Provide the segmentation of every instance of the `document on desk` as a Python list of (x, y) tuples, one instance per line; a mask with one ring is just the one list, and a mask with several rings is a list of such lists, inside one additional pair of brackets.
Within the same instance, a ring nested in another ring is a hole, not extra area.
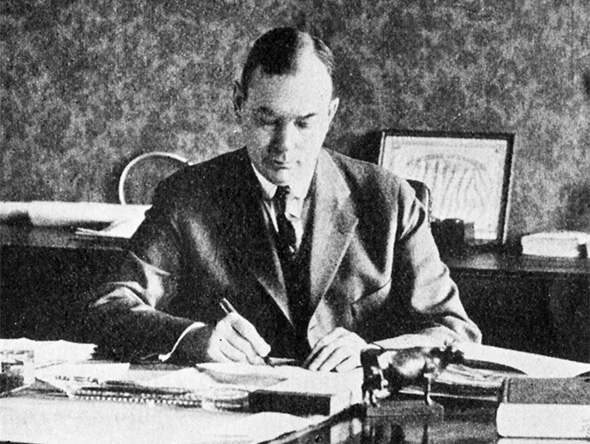
[[(245, 364), (206, 364), (174, 370), (155, 370), (155, 377), (136, 376), (127, 363), (91, 361), (70, 362), (43, 367), (36, 373), (40, 379), (61, 390), (74, 400), (87, 399), (93, 402), (64, 402), (63, 398), (46, 397), (46, 392), (38, 393), (39, 398), (25, 396), (6, 398), (0, 404), (0, 418), (6, 421), (0, 429), (0, 441), (29, 442), (71, 442), (82, 443), (101, 442), (118, 443), (141, 442), (210, 443), (253, 443), (264, 442), (292, 432), (300, 432), (328, 420), (329, 415), (315, 414), (311, 409), (299, 415), (275, 411), (251, 412), (247, 403), (249, 394), (276, 388), (281, 393), (281, 383), (289, 390), (301, 389), (313, 391), (312, 395), (331, 393), (325, 381), (342, 379), (335, 374), (327, 375), (294, 367), (253, 366)], [(21, 345), (36, 345), (39, 350), (39, 343), (21, 341)], [(206, 408), (177, 408), (195, 406)], [(52, 357), (63, 357), (61, 353)], [(68, 344), (60, 344), (67, 349)]]
[(569, 377), (578, 376), (590, 371), (590, 363), (579, 362), (536, 354), (479, 344), (466, 343), (464, 344), (458, 344), (458, 348), (463, 352), (468, 363), (473, 362), (481, 364), (487, 363), (491, 365), (505, 366), (508, 369), (525, 374), (532, 377), (542, 377), (546, 378), (555, 377)]
[(74, 399), (98, 400), (120, 402), (162, 404), (189, 407), (198, 407), (212, 411), (223, 410), (257, 412), (268, 411), (308, 416), (313, 415), (332, 415), (361, 402), (362, 370), (343, 373), (316, 372), (293, 366), (273, 366), (232, 363), (208, 363), (175, 370), (159, 371), (150, 379), (135, 380), (128, 375), (129, 364), (90, 361), (86, 363), (55, 365), (37, 374), (38, 379)]
[(211, 363), (209, 364), (199, 364), (194, 368), (188, 368), (176, 371), (157, 379), (147, 382), (150, 386), (159, 388), (174, 387), (196, 391), (206, 388), (215, 389), (231, 388), (247, 392), (249, 411), (272, 411), (302, 415), (331, 415), (361, 402), (362, 371), (358, 369), (354, 371), (342, 373), (315, 372), (295, 366), (277, 366), (255, 365), (232, 363)]

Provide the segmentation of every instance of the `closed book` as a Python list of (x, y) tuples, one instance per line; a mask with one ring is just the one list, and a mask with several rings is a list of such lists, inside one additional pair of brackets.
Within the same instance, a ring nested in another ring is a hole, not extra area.
[(302, 415), (334, 415), (355, 405), (362, 403), (362, 395), (361, 388), (363, 375), (360, 369), (342, 373), (326, 372), (314, 372), (300, 368), (273, 367), (273, 369), (280, 373), (284, 370), (289, 377), (284, 381), (253, 391), (249, 395), (249, 407), (253, 412), (269, 411)]
[(590, 439), (590, 377), (554, 378), (511, 377), (506, 379), (503, 385), (501, 397), (496, 416), (497, 431), (500, 436), (511, 438)]

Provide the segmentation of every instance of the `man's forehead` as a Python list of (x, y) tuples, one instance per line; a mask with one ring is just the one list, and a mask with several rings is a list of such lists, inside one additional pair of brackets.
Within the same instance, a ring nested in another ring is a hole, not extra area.
[(282, 74), (273, 74), (265, 72), (261, 65), (257, 66), (254, 71), (250, 82), (249, 89), (253, 87), (257, 84), (276, 81), (278, 79), (292, 77), (297, 77), (300, 83), (307, 83), (310, 87), (328, 89), (331, 96), (333, 87), (331, 76), (326, 66), (310, 47), (302, 50), (297, 56), (290, 70)]
[(327, 110), (331, 99), (331, 85), (327, 83), (321, 84), (312, 78), (292, 75), (283, 75), (281, 76), (263, 76), (253, 83), (246, 104), (251, 110), (261, 116), (271, 116), (295, 118), (302, 118), (323, 113)]

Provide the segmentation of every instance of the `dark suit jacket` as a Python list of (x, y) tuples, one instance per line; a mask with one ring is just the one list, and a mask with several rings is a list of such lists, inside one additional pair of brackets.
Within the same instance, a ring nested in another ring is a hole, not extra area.
[[(264, 338), (273, 345), (273, 354), (287, 354), (293, 331), (284, 281), (273, 239), (265, 223), (260, 190), (246, 151), (242, 149), (184, 169), (161, 184), (143, 223), (131, 240), (130, 253), (118, 279), (103, 287), (89, 306), (98, 332), (96, 340), (120, 356), (169, 352), (181, 333), (194, 321), (215, 322), (223, 315), (218, 306), (221, 297), (227, 297), (241, 314), (253, 323)], [(368, 341), (377, 341), (407, 333), (421, 333), (442, 339), (470, 341), (480, 341), (480, 332), (467, 316), (459, 299), (457, 288), (441, 260), (427, 224), (424, 208), (407, 182), (373, 164), (357, 161), (329, 151), (322, 151), (314, 175), (311, 244), (308, 285), (313, 311), (307, 330), (309, 347), (338, 326), (355, 332)]]

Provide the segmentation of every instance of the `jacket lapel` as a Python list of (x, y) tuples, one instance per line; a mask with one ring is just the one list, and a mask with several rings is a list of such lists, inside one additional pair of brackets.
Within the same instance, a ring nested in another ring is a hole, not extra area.
[(323, 150), (320, 155), (316, 170), (315, 203), (313, 217), (313, 228), (310, 266), (311, 292), (312, 304), (319, 304), (332, 282), (346, 250), (358, 221), (351, 202), (349, 188), (342, 175), (329, 154)]
[(227, 193), (229, 200), (226, 205), (228, 217), (225, 221), (225, 230), (228, 245), (236, 252), (236, 256), (275, 301), (288, 320), (293, 323), (290, 314), (284, 278), (281, 271), (279, 258), (275, 248), (265, 221), (265, 215), (261, 200), (261, 191), (245, 149), (239, 152), (240, 156), (234, 177), (231, 183), (227, 184), (231, 191)]
[[(279, 258), (265, 223), (265, 214), (260, 202), (261, 191), (245, 150), (239, 150), (234, 179), (227, 185), (229, 198), (226, 208), (232, 208), (224, 222), (228, 245), (235, 251), (236, 255), (275, 301), (291, 324), (293, 324), (290, 312), (284, 277), (281, 271)], [(322, 299), (333, 281), (358, 221), (351, 202), (349, 188), (340, 171), (328, 153), (323, 149), (319, 157), (315, 175), (312, 241), (310, 257), (310, 292), (312, 306), (321, 306)], [(329, 310), (316, 311), (315, 316), (320, 316), (319, 323), (329, 329), (334, 322), (328, 315)]]

